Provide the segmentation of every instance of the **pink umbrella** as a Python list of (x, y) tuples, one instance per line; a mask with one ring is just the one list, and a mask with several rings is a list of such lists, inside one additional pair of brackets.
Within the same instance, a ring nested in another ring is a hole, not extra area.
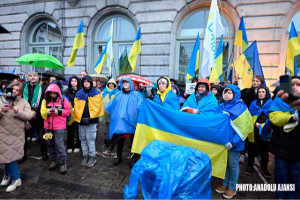
[(126, 77), (130, 77), (132, 81), (137, 83), (138, 85), (147, 86), (153, 86), (152, 82), (149, 80), (148, 80), (145, 78), (137, 74), (131, 73), (127, 73), (129, 74), (124, 74), (117, 77), (118, 82), (120, 82), (121, 79)]

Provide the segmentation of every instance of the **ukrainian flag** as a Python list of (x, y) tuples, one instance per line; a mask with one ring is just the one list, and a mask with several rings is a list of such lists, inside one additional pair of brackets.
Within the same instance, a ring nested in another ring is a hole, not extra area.
[(244, 17), (242, 16), (238, 30), (238, 32), (237, 32), (235, 40), (234, 45), (240, 46), (241, 47), (243, 52), (248, 48), (248, 42), (245, 26), (244, 21)]
[(230, 125), (230, 120), (227, 114), (192, 114), (178, 111), (161, 106), (147, 99), (143, 104), (138, 117), (138, 121), (131, 152), (140, 153), (152, 140), (160, 140), (170, 142), (174, 144), (191, 147), (199, 150), (205, 153), (210, 157), (212, 165), (212, 175), (224, 179), (225, 175), (227, 160), (227, 151), (224, 145), (229, 142), (230, 138), (234, 132)]
[(252, 86), (252, 82), (253, 76), (261, 75), (264, 78), (263, 70), (259, 59), (259, 53), (258, 55), (257, 44), (255, 40), (243, 53), (241, 56), (236, 59), (233, 65), (235, 69), (238, 73), (240, 78), (242, 78), (242, 82), (243, 86), (242, 88), (249, 88)]
[(113, 20), (112, 20), (110, 32), (109, 37), (106, 44), (105, 48), (97, 62), (94, 67), (94, 71), (95, 70), (97, 74), (99, 74), (101, 73), (104, 62), (107, 61), (107, 66), (110, 67), (113, 59), (112, 49), (112, 45), (113, 27)]
[(290, 33), (287, 48), (286, 62), (286, 66), (290, 71), (292, 76), (297, 75), (297, 67), (295, 59), (295, 55), (296, 56), (300, 54), (300, 44), (299, 40), (298, 35), (293, 22), (292, 21), (291, 26)]
[(222, 82), (223, 66), (223, 34), (220, 39), (218, 47), (215, 58), (215, 65), (212, 69), (211, 74), (209, 80), (209, 82)]
[(67, 65), (68, 67), (73, 66), (74, 66), (76, 57), (77, 55), (77, 50), (84, 47), (85, 43), (84, 45), (84, 33), (83, 26), (83, 22), (81, 19), (81, 22), (78, 28), (75, 38), (73, 46), (72, 52)]
[(189, 82), (194, 76), (195, 78), (195, 72), (198, 71), (199, 67), (200, 49), (200, 42), (199, 33), (198, 33), (191, 56), (189, 64), (187, 69), (186, 76), (186, 82)]
[(129, 62), (131, 66), (132, 70), (133, 73), (135, 70), (137, 59), (138, 54), (141, 52), (141, 28), (139, 28), (134, 42), (129, 56), (128, 59)]

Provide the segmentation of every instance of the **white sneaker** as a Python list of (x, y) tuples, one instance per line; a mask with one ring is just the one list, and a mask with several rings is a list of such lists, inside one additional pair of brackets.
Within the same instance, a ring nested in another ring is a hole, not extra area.
[(20, 178), (14, 181), (7, 187), (6, 192), (11, 192), (15, 190), (18, 186), (21, 186), (22, 182), (21, 184), (21, 179)]
[(39, 139), (35, 137), (34, 137), (30, 140), (33, 142), (37, 141)]
[(68, 149), (67, 152), (69, 154), (73, 152), (73, 150), (72, 149)]
[(79, 148), (75, 148), (74, 151), (74, 153), (79, 153), (80, 151), (80, 149)]
[(4, 175), (1, 183), (1, 186), (5, 186), (9, 185), (11, 179), (10, 176)]
[(27, 141), (30, 141), (31, 139), (31, 137), (27, 137)]
[(245, 155), (241, 155), (239, 159), (239, 163), (245, 164), (244, 163), (245, 159)]

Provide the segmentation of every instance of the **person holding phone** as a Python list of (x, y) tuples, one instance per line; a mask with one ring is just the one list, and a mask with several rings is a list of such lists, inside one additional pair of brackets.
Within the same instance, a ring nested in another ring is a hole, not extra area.
[(49, 167), (49, 170), (52, 170), (56, 168), (59, 163), (60, 165), (60, 174), (67, 174), (67, 168), (66, 164), (67, 160), (67, 156), (64, 144), (64, 138), (66, 127), (67, 118), (71, 113), (71, 109), (68, 100), (62, 96), (61, 91), (58, 85), (54, 84), (50, 84), (47, 88), (45, 94), (45, 98), (42, 102), (41, 109), (41, 115), (44, 119), (44, 123), (45, 133), (51, 132), (54, 135), (49, 146), (50, 156), (52, 161)]
[(6, 88), (12, 88), (12, 96), (6, 96), (8, 97), (0, 96), (0, 107), (1, 108), (0, 115), (0, 136), (1, 140), (0, 145), (0, 164), (5, 164), (4, 174), (3, 178), (1, 182), (1, 186), (8, 186), (5, 192), (11, 192), (15, 190), (18, 186), (21, 186), (20, 172), (16, 161), (22, 158), (24, 154), (24, 150), (23, 148), (25, 141), (24, 134), (25, 136), (25, 122), (30, 120), (33, 117), (29, 103), (24, 99), (22, 98), (23, 88), (22, 84), (18, 82), (13, 82)]
[[(275, 191), (276, 197), (282, 199), (296, 199), (300, 197), (299, 193), (300, 189), (300, 135), (299, 112), (299, 108), (296, 103), (300, 100), (288, 101), (289, 94), (283, 91), (279, 91), (271, 106), (269, 110), (269, 118), (272, 124), (272, 128), (273, 132), (270, 142), (270, 152), (275, 155), (275, 173), (274, 180), (276, 184), (295, 184), (295, 191)], [(292, 85), (292, 89), (293, 95), (300, 95), (300, 76), (294, 76), (291, 81)]]

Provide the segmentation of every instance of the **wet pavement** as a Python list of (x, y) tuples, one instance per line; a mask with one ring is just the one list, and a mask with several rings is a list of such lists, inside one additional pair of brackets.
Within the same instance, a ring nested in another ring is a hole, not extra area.
[[(37, 142), (31, 142), (28, 152), (28, 159), (19, 166), (21, 172), (22, 186), (18, 187), (14, 192), (10, 193), (5, 192), (6, 187), (0, 187), (0, 199), (9, 199), (13, 198), (22, 199), (100, 199), (122, 199), (124, 195), (122, 195), (125, 184), (128, 184), (130, 173), (130, 162), (129, 158), (130, 154), (129, 139), (126, 140), (123, 152), (123, 163), (117, 166), (112, 166), (113, 158), (109, 158), (98, 155), (97, 158), (97, 163), (92, 168), (81, 167), (80, 164), (82, 157), (81, 152), (68, 154), (67, 168), (68, 173), (62, 176), (59, 172), (59, 168), (51, 171), (48, 168), (50, 164), (50, 160), (46, 161), (34, 158), (39, 156), (39, 147)], [(270, 192), (238, 192), (234, 198), (241, 199), (274, 199), (275, 197), (274, 193)], [(241, 165), (239, 183), (253, 183), (251, 184), (265, 183), (264, 181), (257, 172), (249, 176), (244, 173), (245, 166)], [(101, 125), (98, 130), (98, 133), (96, 141), (96, 150), (100, 152), (104, 151), (104, 132), (106, 129), (104, 125)], [(212, 187), (213, 189), (221, 183), (222, 181), (216, 178), (212, 178)], [(218, 194), (213, 190), (213, 199), (221, 199), (222, 195)], [(3, 164), (0, 170), (1, 178), (3, 173)], [(267, 180), (268, 183), (273, 183), (273, 180)], [(138, 198), (142, 198), (142, 194), (139, 194)], [(272, 172), (272, 163), (270, 168)]]

